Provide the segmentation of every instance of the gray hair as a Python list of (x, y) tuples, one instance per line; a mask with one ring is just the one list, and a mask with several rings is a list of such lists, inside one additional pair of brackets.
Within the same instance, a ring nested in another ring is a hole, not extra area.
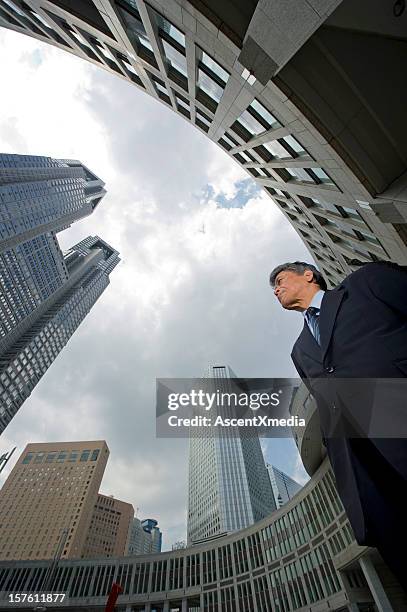
[(283, 271), (291, 271), (297, 274), (301, 275), (307, 270), (313, 271), (313, 280), (323, 291), (327, 290), (327, 284), (324, 278), (321, 273), (313, 264), (309, 264), (305, 262), (295, 261), (297, 262), (285, 263), (278, 266), (273, 269), (270, 275), (270, 285), (274, 287), (275, 281), (278, 274)]

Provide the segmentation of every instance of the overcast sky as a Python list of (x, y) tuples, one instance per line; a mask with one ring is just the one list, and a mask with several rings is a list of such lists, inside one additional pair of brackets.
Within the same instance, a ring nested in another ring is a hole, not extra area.
[[(276, 206), (227, 154), (186, 121), (127, 82), (66, 53), (12, 32), (0, 30), (0, 81), (3, 87), (0, 102), (0, 152), (79, 159), (106, 182), (107, 194), (93, 215), (58, 236), (63, 250), (89, 235), (97, 234), (119, 250), (122, 261), (110, 277), (112, 282), (0, 439), (0, 453), (17, 446), (14, 459), (1, 476), (5, 477), (27, 442), (106, 439), (111, 452), (101, 491), (133, 504), (140, 518), (155, 517), (164, 533), (164, 549), (185, 536), (187, 489), (187, 441), (155, 439), (155, 377), (200, 377), (208, 365), (229, 364), (239, 377), (279, 377), (296, 375), (290, 359), (291, 347), (303, 323), (300, 314), (282, 311), (267, 283), (270, 270), (281, 261), (309, 258), (306, 249)], [(266, 459), (304, 483), (305, 476), (293, 440), (268, 440), (264, 445)]]

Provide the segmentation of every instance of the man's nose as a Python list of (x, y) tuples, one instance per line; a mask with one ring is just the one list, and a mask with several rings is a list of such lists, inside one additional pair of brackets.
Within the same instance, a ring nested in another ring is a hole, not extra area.
[(274, 290), (274, 294), (277, 298), (278, 297), (278, 293), (280, 288), (279, 287), (275, 287)]

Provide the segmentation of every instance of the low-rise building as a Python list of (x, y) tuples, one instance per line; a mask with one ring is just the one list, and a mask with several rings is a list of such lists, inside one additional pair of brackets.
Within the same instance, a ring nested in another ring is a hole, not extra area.
[(99, 493), (94, 508), (85, 544), (85, 556), (90, 558), (107, 556), (108, 557), (125, 555), (128, 547), (131, 527), (134, 515), (134, 507), (130, 504), (116, 499), (112, 496), (107, 496)]

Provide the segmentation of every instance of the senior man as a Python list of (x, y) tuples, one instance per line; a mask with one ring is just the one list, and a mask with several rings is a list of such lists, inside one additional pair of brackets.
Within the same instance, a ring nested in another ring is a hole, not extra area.
[[(384, 262), (370, 263), (353, 272), (336, 288), (329, 291), (322, 275), (314, 265), (303, 262), (281, 264), (271, 272), (270, 283), (283, 309), (299, 311), (304, 316), (304, 326), (293, 348), (291, 356), (298, 373), (317, 400), (323, 436), (330, 462), (335, 475), (338, 491), (359, 544), (376, 547), (403, 587), (407, 590), (407, 526), (404, 502), (400, 503), (407, 491), (407, 440), (401, 437), (407, 429), (407, 398), (398, 397), (395, 402), (386, 402), (377, 381), (390, 381), (407, 377), (407, 272), (397, 265)], [(376, 426), (374, 438), (369, 430), (372, 419), (371, 409), (373, 405), (384, 426), (384, 431), (398, 420), (396, 437), (383, 437)]]

